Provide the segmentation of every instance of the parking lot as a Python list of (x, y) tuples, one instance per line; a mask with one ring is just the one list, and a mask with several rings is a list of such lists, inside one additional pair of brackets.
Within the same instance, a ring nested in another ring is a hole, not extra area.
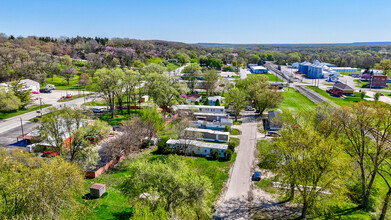
[[(67, 91), (63, 90), (52, 90), (52, 92), (51, 93), (47, 93), (33, 94), (32, 96), (35, 104), (39, 105), (40, 103), (39, 97), (40, 98), (42, 98), (42, 104), (49, 104), (54, 105), (59, 104), (58, 100), (62, 97), (66, 95)], [(68, 93), (74, 95), (83, 94), (82, 92), (78, 93), (77, 91), (73, 91), (69, 90)], [(85, 92), (85, 94), (91, 93), (89, 92)]]

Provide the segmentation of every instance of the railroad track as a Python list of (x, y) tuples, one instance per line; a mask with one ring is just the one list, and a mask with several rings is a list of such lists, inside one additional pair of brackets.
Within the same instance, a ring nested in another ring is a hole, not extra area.
[(325, 97), (312, 90), (306, 86), (298, 85), (294, 87), (296, 88), (295, 89), (301, 93), (315, 103), (319, 103), (326, 102), (330, 103), (331, 105), (337, 108), (339, 107), (339, 106)]

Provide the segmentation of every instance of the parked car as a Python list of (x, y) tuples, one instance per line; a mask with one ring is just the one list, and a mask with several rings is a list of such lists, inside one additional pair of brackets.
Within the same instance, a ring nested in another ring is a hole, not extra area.
[(261, 173), (259, 172), (255, 172), (252, 177), (252, 180), (255, 181), (260, 181), (261, 179)]
[(245, 109), (247, 111), (252, 111), (255, 109), (253, 107), (249, 105), (250, 106), (246, 106)]
[(95, 113), (103, 113), (103, 109), (99, 108), (94, 108), (92, 111)]
[(31, 144), (26, 146), (26, 150), (31, 153), (32, 152), (34, 152), (34, 150), (33, 150), (36, 146), (36, 144)]
[(43, 157), (54, 157), (58, 156), (58, 153), (53, 151), (47, 151), (43, 153), (42, 156)]
[(275, 131), (269, 131), (268, 134), (268, 136), (276, 137), (280, 137), (281, 135), (279, 132)]
[(382, 93), (380, 93), (380, 96), (386, 96)]
[(40, 89), (39, 92), (42, 93), (51, 93), (51, 89), (47, 88), (43, 88), (45, 89)]
[(48, 89), (52, 90), (56, 90), (56, 89), (55, 85), (51, 84), (47, 84), (46, 87)]

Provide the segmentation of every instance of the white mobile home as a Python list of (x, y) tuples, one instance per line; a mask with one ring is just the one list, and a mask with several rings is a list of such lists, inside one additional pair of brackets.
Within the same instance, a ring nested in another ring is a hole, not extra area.
[(215, 106), (197, 105), (179, 105), (175, 107), (177, 108), (175, 109), (180, 110), (193, 110), (205, 113), (225, 113), (225, 111), (224, 106)]
[(211, 151), (214, 150), (218, 150), (220, 153), (220, 157), (224, 157), (224, 152), (228, 149), (228, 145), (226, 144), (209, 143), (200, 141), (193, 140), (175, 139), (170, 139), (165, 143), (167, 144), (169, 148), (174, 149), (179, 148), (184, 149), (186, 150), (185, 154), (192, 154), (202, 156), (211, 156)]
[(229, 140), (229, 132), (222, 132), (224, 131), (211, 130), (207, 129), (195, 128), (190, 127), (185, 129), (187, 131), (200, 133), (202, 137), (202, 140), (206, 141), (221, 142), (228, 142)]

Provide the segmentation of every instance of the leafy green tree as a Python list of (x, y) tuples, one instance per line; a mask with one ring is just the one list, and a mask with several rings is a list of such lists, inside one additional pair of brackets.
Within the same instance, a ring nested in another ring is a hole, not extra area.
[(184, 73), (184, 79), (188, 81), (188, 86), (191, 92), (193, 92), (196, 87), (197, 79), (201, 72), (201, 68), (198, 63), (192, 63), (188, 65), (184, 68), (182, 72)]
[(115, 98), (118, 97), (118, 92), (122, 92), (123, 87), (121, 86), (124, 78), (124, 74), (123, 70), (119, 69), (120, 68), (112, 69), (111, 69), (104, 68), (97, 70), (95, 75), (96, 75), (97, 80), (96, 80), (99, 92), (101, 92), (107, 104), (110, 108), (111, 116), (111, 118), (114, 118), (115, 106)]
[(156, 108), (157, 107), (154, 107), (150, 108), (146, 108), (142, 109), (140, 113), (140, 117), (144, 123), (144, 129), (146, 129), (148, 134), (148, 139), (151, 140), (154, 134), (156, 134), (157, 131), (163, 128), (163, 124), (164, 122), (160, 113)]
[(186, 54), (185, 53), (181, 53), (177, 55), (178, 62), (183, 65), (184, 64), (188, 63), (190, 61), (190, 57)]
[(339, 129), (339, 133), (346, 142), (343, 146), (345, 152), (357, 166), (359, 171), (359, 179), (361, 182), (361, 202), (360, 206), (363, 208), (369, 208), (369, 200), (377, 174), (379, 173), (379, 169), (383, 166), (386, 160), (391, 154), (388, 147), (388, 139), (391, 138), (391, 120), (390, 118), (391, 112), (389, 108), (378, 103), (376, 106), (365, 102), (360, 102), (358, 103), (354, 103), (349, 106), (345, 106), (338, 109), (333, 113), (332, 118), (335, 127)]
[(147, 65), (139, 71), (143, 75), (149, 74), (152, 73), (163, 74), (165, 70), (163, 66), (160, 65), (155, 63), (152, 63)]
[(212, 68), (218, 69), (222, 69), (221, 68), (223, 64), (223, 61), (221, 59), (213, 58), (209, 58), (208, 61), (208, 66)]
[(11, 82), (10, 88), (13, 92), (13, 94), (17, 97), (18, 97), (21, 102), (26, 104), (31, 102), (31, 91), (27, 90), (26, 87), (25, 83), (23, 83), (21, 82), (22, 78), (19, 79)]
[[(125, 69), (125, 73), (124, 77), (123, 82), (124, 95), (126, 96), (126, 100), (128, 113), (129, 115), (131, 110), (130, 105), (132, 102), (136, 110), (136, 103), (142, 98), (140, 97), (141, 91), (137, 92), (137, 87), (141, 85), (142, 76), (136, 71), (129, 69)], [(142, 88), (140, 87), (138, 89), (139, 90)]]
[(217, 85), (220, 77), (217, 71), (215, 70), (209, 70), (204, 73), (204, 85), (208, 95), (210, 95), (216, 91)]
[(163, 111), (162, 113), (164, 118), (166, 113), (169, 106), (175, 104), (177, 101), (182, 99), (181, 95), (185, 92), (187, 86), (181, 83), (177, 78), (170, 77), (164, 74), (150, 73), (145, 76), (146, 84), (145, 85), (149, 95), (154, 98), (154, 100), (157, 105), (162, 107)]
[(233, 153), (234, 152), (230, 149), (227, 149), (225, 152), (225, 160), (230, 161), (232, 157)]
[(247, 103), (247, 101), (245, 98), (246, 94), (242, 91), (235, 87), (236, 88), (232, 88), (227, 92), (225, 101), (227, 104), (232, 106), (234, 111), (235, 117), (235, 121), (237, 121), (237, 118), (242, 110), (244, 109)]
[(65, 217), (64, 212), (71, 213), (82, 213), (83, 208), (77, 198), (80, 197), (84, 189), (84, 176), (79, 167), (71, 163), (67, 162), (62, 157), (55, 157), (49, 160), (38, 157), (21, 150), (17, 149), (10, 151), (0, 148), (0, 170), (1, 174), (0, 181), (0, 214), (0, 219), (61, 219), (59, 218), (76, 219), (82, 216), (69, 216)]
[(249, 61), (251, 64), (258, 64), (258, 62), (262, 59), (257, 55), (253, 55)]
[(220, 106), (220, 102), (218, 98), (215, 103), (215, 106)]
[(207, 200), (212, 190), (211, 183), (209, 179), (191, 170), (180, 156), (169, 156), (164, 160), (158, 160), (148, 161), (148, 159), (140, 159), (132, 162), (128, 165), (127, 169), (130, 174), (120, 186), (121, 192), (128, 196), (132, 205), (141, 205), (149, 207), (152, 213), (161, 208), (172, 217), (174, 216), (186, 219), (192, 219), (199, 218), (204, 219), (208, 218), (211, 212)]
[(382, 60), (378, 63), (375, 65), (375, 69), (378, 69), (383, 70), (383, 75), (385, 75), (390, 76), (391, 66), (391, 59), (384, 59)]
[(21, 105), (21, 102), (18, 97), (15, 96), (12, 91), (10, 91), (6, 92), (4, 88), (0, 88), (0, 111), (14, 111), (18, 110), (20, 105)]

